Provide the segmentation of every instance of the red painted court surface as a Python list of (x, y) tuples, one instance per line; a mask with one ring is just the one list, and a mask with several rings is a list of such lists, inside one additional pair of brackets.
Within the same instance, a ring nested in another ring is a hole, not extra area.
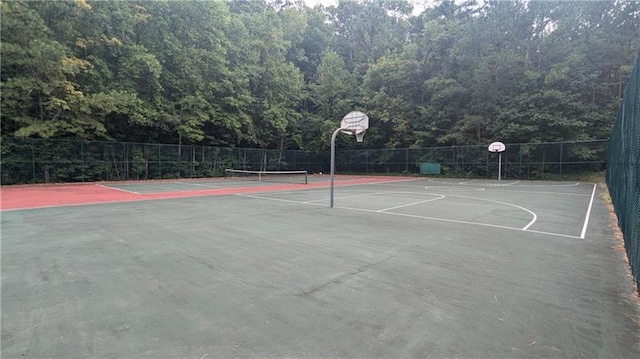
[[(274, 184), (257, 186), (251, 182), (244, 182), (237, 186), (228, 186), (221, 188), (189, 189), (178, 189), (170, 190), (164, 189), (152, 190), (158, 186), (168, 182), (163, 180), (66, 184), (4, 186), (0, 187), (0, 210), (2, 211), (61, 206), (151, 200), (224, 195), (278, 191), (287, 191), (328, 187), (329, 176), (319, 176), (308, 184)], [(336, 176), (336, 186), (356, 185), (361, 184), (394, 182), (412, 179), (399, 177), (349, 176)], [(133, 185), (144, 188), (149, 187), (152, 191), (131, 192), (117, 187), (123, 185)], [(179, 183), (173, 180), (172, 184), (189, 184), (189, 179)]]

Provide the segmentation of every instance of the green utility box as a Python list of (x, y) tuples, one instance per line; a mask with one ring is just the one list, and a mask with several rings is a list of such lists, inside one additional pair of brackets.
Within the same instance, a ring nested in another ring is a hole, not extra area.
[(424, 163), (420, 163), (420, 174), (435, 175), (440, 175), (441, 173), (441, 165), (440, 163), (436, 163), (422, 162)]

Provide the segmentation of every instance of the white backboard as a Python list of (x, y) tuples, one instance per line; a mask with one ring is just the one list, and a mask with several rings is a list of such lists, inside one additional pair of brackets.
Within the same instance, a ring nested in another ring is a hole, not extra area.
[(506, 150), (506, 146), (501, 142), (494, 142), (489, 145), (488, 150), (489, 152), (500, 153), (498, 152), (503, 152)]
[(357, 111), (352, 111), (344, 116), (341, 122), (341, 127), (342, 132), (349, 134), (359, 134), (366, 131), (369, 126), (369, 119), (367, 115), (361, 112)]

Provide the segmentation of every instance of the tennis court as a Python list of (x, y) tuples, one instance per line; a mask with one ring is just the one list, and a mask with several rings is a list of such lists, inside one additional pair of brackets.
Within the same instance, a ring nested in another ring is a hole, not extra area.
[(2, 188), (2, 353), (3, 357), (48, 358), (193, 358), (238, 357), (383, 358), (428, 357), (499, 358), (579, 357), (640, 358), (640, 309), (634, 301), (632, 283), (602, 197), (603, 189), (592, 183), (469, 180), (455, 179), (342, 176), (336, 181), (335, 208), (329, 208), (328, 176), (309, 176), (308, 184), (196, 179), (56, 186), (31, 186)]

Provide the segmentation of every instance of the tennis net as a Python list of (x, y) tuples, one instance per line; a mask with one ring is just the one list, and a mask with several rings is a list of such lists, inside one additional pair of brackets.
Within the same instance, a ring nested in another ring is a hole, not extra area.
[(304, 184), (308, 184), (308, 175), (307, 171), (257, 171), (247, 170), (225, 169), (225, 178), (228, 178), (236, 180), (243, 180), (264, 182), (281, 183)]

